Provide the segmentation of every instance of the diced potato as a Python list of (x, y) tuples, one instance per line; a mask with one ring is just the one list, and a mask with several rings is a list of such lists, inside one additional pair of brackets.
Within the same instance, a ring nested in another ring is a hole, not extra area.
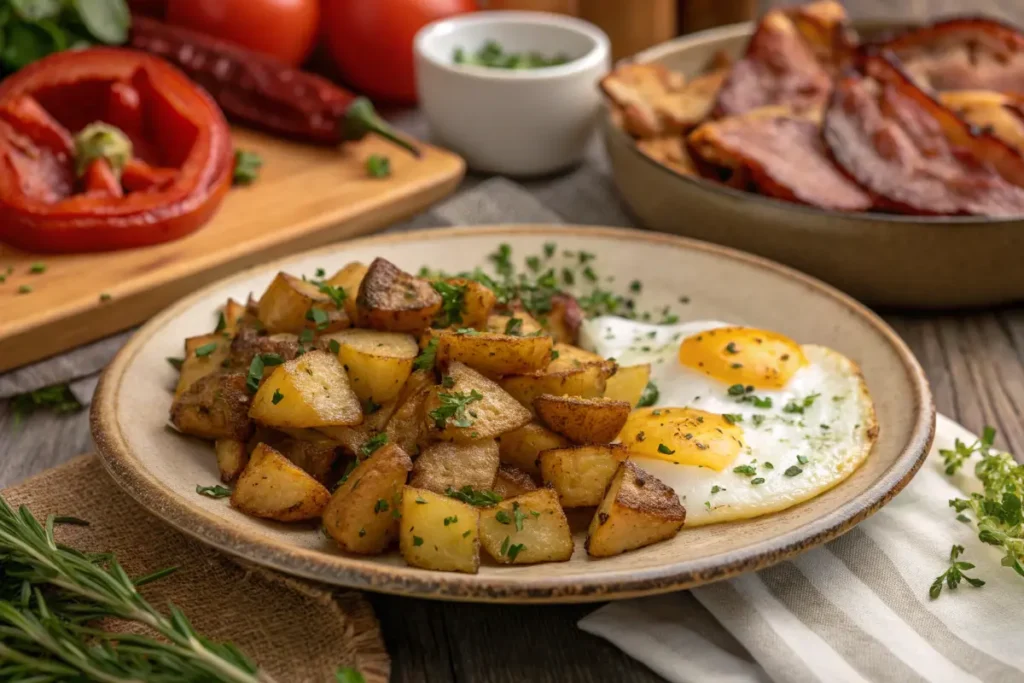
[[(545, 332), (544, 328), (535, 318), (525, 311), (517, 310), (511, 315), (492, 315), (488, 317), (485, 327), (486, 332), (501, 334), (506, 334), (506, 330), (513, 330), (518, 329), (518, 334), (522, 336), (537, 336)], [(515, 323), (509, 324), (514, 319), (520, 322)]]
[(443, 382), (432, 390), (426, 400), (424, 407), (427, 422), (431, 434), (435, 439), (464, 441), (492, 438), (521, 427), (531, 420), (530, 413), (492, 381), (462, 363), (453, 362), (449, 366)]
[(337, 358), (324, 351), (312, 351), (276, 367), (272, 374), (262, 384), (253, 399), (249, 416), (263, 424), (280, 428), (293, 428), (355, 425), (362, 421), (363, 415), (359, 400), (350, 387), (348, 377)]
[(729, 466), (745, 446), (742, 428), (725, 416), (692, 408), (643, 408), (632, 411), (619, 435), (619, 440), (637, 454), (681, 464), (706, 467), (719, 471)]
[(361, 283), (368, 269), (362, 262), (350, 262), (327, 280), (327, 284), (342, 288), (346, 295), (343, 304), (346, 313), (353, 322), (358, 321), (356, 300)]
[(427, 569), (476, 573), (480, 563), (478, 529), (480, 512), (473, 506), (432, 491), (406, 486), (402, 496), (400, 544), (401, 554), (409, 565)]
[(342, 549), (358, 554), (377, 554), (386, 550), (398, 532), (401, 493), (412, 464), (408, 455), (394, 444), (385, 444), (353, 468), (335, 491), (323, 514), (323, 525), (328, 534), (337, 541)]
[(532, 422), (516, 430), (503, 434), (498, 438), (499, 450), (499, 455), (501, 462), (511, 465), (533, 476), (539, 476), (540, 472), (538, 460), (541, 452), (553, 449), (569, 447), (570, 443), (568, 439), (548, 429), (539, 423)]
[(324, 438), (317, 440), (306, 440), (291, 438), (285, 438), (275, 442), (272, 446), (293, 463), (325, 485), (329, 485), (336, 476), (332, 476), (334, 466), (338, 458), (338, 443)]
[(461, 362), (488, 377), (497, 378), (503, 375), (527, 373), (544, 369), (550, 361), (552, 342), (549, 336), (518, 336), (489, 333), (467, 334), (446, 330), (438, 332), (437, 361), (443, 365), (455, 361)]
[(218, 372), (222, 369), (222, 364), (228, 357), (232, 343), (219, 332), (206, 335), (192, 337), (185, 340), (185, 356), (181, 366), (179, 378), (175, 391), (175, 397), (178, 397), (202, 377)]
[(475, 281), (458, 278), (446, 280), (449, 284), (465, 287), (462, 306), (460, 327), (475, 328), (479, 329), (485, 325), (490, 314), (496, 303), (496, 296), (489, 288)]
[(361, 325), (375, 329), (398, 332), (418, 332), (428, 328), (441, 307), (443, 300), (428, 281), (405, 272), (383, 258), (376, 258), (371, 264), (361, 282), (357, 298), (358, 316)]
[(609, 443), (616, 438), (627, 420), (631, 407), (628, 403), (601, 397), (593, 398), (583, 398), (572, 396), (555, 396), (543, 394), (534, 401), (534, 407), (538, 416), (544, 424), (554, 431), (567, 437), (576, 443), (593, 444)]
[(412, 371), (412, 364), (419, 352), (416, 339), (409, 334), (360, 329), (350, 329), (320, 338), (338, 342), (338, 357), (348, 374), (351, 386), (361, 401), (366, 405), (370, 400), (379, 405), (397, 397)]
[[(252, 328), (242, 327), (231, 342), (228, 364), (231, 369), (247, 373), (255, 356), (266, 354), (275, 354), (285, 361), (292, 360), (297, 356), (299, 348), (298, 338), (295, 334), (285, 333), (270, 335), (262, 335)], [(264, 377), (268, 376), (275, 368), (271, 365), (266, 365), (264, 369)]]
[(244, 441), (237, 439), (217, 439), (214, 445), (221, 480), (227, 483), (234, 481), (245, 468), (249, 460), (249, 455)]
[[(281, 272), (274, 279), (257, 304), (258, 317), (269, 333), (298, 333), (307, 328), (322, 331), (330, 331), (347, 328), (350, 324), (349, 319), (343, 310), (338, 310), (332, 302), (329, 296), (321, 291), (318, 285)], [(317, 326), (310, 312), (312, 308), (319, 308), (323, 313), (324, 321)]]
[(400, 405), (386, 425), (385, 431), (390, 442), (398, 444), (409, 453), (418, 454), (422, 443), (426, 441), (429, 430), (425, 420), (424, 407), (432, 391), (432, 387), (427, 387), (419, 390), (411, 395)]
[(395, 398), (383, 404), (375, 411), (371, 413), (364, 413), (364, 419), (361, 424), (353, 426), (337, 426), (321, 427), (313, 431), (339, 444), (350, 455), (357, 456), (363, 445), (377, 434), (385, 429), (388, 422), (394, 414), (399, 404), (399, 399)]
[(608, 377), (612, 374), (613, 368), (605, 365), (593, 364), (574, 369), (555, 371), (548, 370), (529, 374), (507, 376), (499, 380), (499, 385), (522, 405), (531, 409), (536, 398), (543, 394), (578, 396), (586, 398), (598, 397), (603, 395)]
[(674, 537), (685, 522), (685, 510), (674, 491), (628, 459), (620, 465), (589, 527), (586, 545), (589, 555), (596, 557), (607, 557)]
[(619, 366), (615, 374), (608, 378), (604, 394), (605, 398), (626, 402), (631, 408), (637, 405), (650, 379), (651, 368), (650, 364), (641, 364), (627, 367)]
[(256, 322), (255, 318), (248, 315), (245, 306), (231, 298), (229, 298), (222, 312), (224, 323), (224, 327), (222, 331), (229, 337), (234, 337), (242, 327), (252, 327)]
[(590, 366), (601, 366), (607, 373), (608, 378), (615, 372), (616, 364), (600, 355), (572, 345), (561, 343), (557, 343), (553, 345), (554, 357), (546, 368), (548, 373), (555, 373), (574, 370)]
[(261, 443), (251, 455), (248, 464), (239, 477), (231, 497), (232, 506), (249, 515), (285, 522), (297, 521), (315, 518), (321, 515), (330, 498), (330, 492), (312, 477), (275, 450)]
[(437, 442), (423, 449), (415, 461), (409, 485), (443, 493), (449, 488), (458, 490), (468, 485), (475, 489), (491, 489), (499, 466), (498, 445), (493, 439), (461, 443), (451, 442)]
[(600, 503), (621, 462), (627, 459), (630, 454), (628, 449), (618, 444), (604, 445), (576, 446), (568, 448), (550, 450), (540, 454), (540, 470), (544, 482), (552, 486), (559, 496), (562, 507), (575, 507), (594, 506)]
[(552, 298), (551, 303), (552, 307), (545, 317), (545, 326), (557, 343), (566, 344), (575, 344), (578, 339), (579, 328), (584, 318), (583, 312), (576, 299), (569, 294), (555, 294)]
[(540, 489), (503, 501), (495, 506), (480, 510), (480, 539), (485, 551), (497, 562), (505, 564), (526, 564), (563, 561), (569, 560), (574, 550), (574, 545), (569, 525), (555, 492), (550, 489)]
[(511, 465), (501, 464), (498, 469), (492, 489), (497, 494), (503, 498), (511, 498), (537, 489), (537, 485), (528, 473)]
[(172, 424), (183, 433), (211, 440), (225, 438), (245, 440), (253, 428), (248, 415), (250, 407), (250, 396), (246, 386), (245, 376), (237, 373), (227, 374), (216, 373), (202, 377), (172, 402), (170, 417)]

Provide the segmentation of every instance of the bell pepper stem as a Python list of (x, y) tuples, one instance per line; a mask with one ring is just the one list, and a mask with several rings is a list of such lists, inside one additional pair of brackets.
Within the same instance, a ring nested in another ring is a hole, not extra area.
[(363, 139), (366, 135), (373, 133), (400, 146), (418, 158), (422, 155), (420, 150), (401, 136), (377, 114), (373, 106), (369, 100), (363, 97), (358, 97), (348, 107), (340, 123), (340, 130), (342, 141), (355, 141)]

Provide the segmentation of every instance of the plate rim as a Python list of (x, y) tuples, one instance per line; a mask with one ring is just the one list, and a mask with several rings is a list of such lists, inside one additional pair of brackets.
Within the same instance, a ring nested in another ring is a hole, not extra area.
[[(923, 464), (935, 435), (935, 408), (926, 375), (907, 345), (882, 319), (849, 296), (815, 278), (765, 258), (694, 239), (626, 228), (540, 224), (502, 224), (428, 229), (356, 239), (298, 253), (246, 269), (201, 288), (152, 317), (117, 354), (101, 375), (90, 411), (90, 426), (100, 459), (111, 478), (142, 507), (176, 529), (220, 551), (291, 575), (351, 588), (414, 597), (453, 601), (512, 603), (563, 603), (604, 601), (680, 590), (767, 567), (841, 535), (877, 511), (902, 490)], [(781, 536), (710, 558), (683, 560), (641, 570), (621, 570), (523, 581), (512, 576), (446, 573), (410, 567), (375, 564), (366, 558), (300, 548), (239, 528), (186, 503), (140, 464), (131, 452), (117, 422), (117, 395), (126, 370), (145, 344), (169, 320), (184, 312), (209, 292), (294, 259), (341, 251), (354, 247), (430, 239), (441, 240), (470, 236), (514, 236), (524, 234), (605, 238), (661, 244), (713, 254), (782, 275), (834, 300), (875, 328), (895, 350), (912, 383), (915, 420), (910, 439), (893, 462), (864, 492), (831, 511)]]

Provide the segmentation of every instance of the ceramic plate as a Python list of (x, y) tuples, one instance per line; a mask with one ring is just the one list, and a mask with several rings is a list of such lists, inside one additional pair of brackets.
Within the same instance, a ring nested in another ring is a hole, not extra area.
[[(925, 457), (933, 434), (934, 408), (924, 373), (904, 343), (878, 318), (851, 299), (813, 279), (757, 257), (678, 237), (618, 229), (541, 226), (501, 226), (416, 232), (353, 241), (252, 269), (199, 291), (150, 320), (121, 351), (104, 374), (91, 409), (93, 433), (104, 463), (113, 478), (147, 509), (175, 527), (220, 550), (291, 574), (355, 588), (439, 599), (508, 602), (561, 602), (606, 600), (685, 588), (768, 566), (839, 535), (880, 508), (908, 482)], [(576, 533), (576, 551), (569, 562), (517, 567), (482, 565), (477, 575), (434, 572), (406, 566), (397, 553), (374, 558), (345, 555), (313, 525), (288, 525), (257, 520), (233, 510), (226, 501), (197, 496), (195, 486), (218, 483), (218, 473), (211, 444), (179, 435), (166, 425), (176, 373), (164, 359), (180, 355), (184, 337), (208, 332), (215, 322), (215, 311), (229, 296), (243, 301), (250, 292), (261, 293), (279, 269), (297, 274), (336, 269), (353, 259), (368, 262), (379, 255), (412, 272), (426, 264), (452, 272), (488, 265), (488, 256), (504, 241), (519, 258), (540, 252), (549, 240), (564, 249), (594, 252), (599, 271), (624, 286), (636, 277), (645, 283), (637, 304), (644, 310), (669, 306), (683, 319), (718, 319), (780, 331), (803, 343), (825, 344), (858, 361), (876, 403), (881, 435), (873, 453), (856, 473), (833, 490), (800, 506), (760, 519), (682, 530), (675, 539), (612, 558), (591, 560), (583, 549), (584, 533)]]

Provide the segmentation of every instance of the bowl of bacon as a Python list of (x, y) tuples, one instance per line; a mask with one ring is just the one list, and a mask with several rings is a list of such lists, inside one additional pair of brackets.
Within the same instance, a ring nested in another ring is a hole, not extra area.
[(686, 235), (751, 251), (797, 267), (875, 305), (939, 308), (988, 305), (1024, 299), (1024, 85), (1024, 31), (986, 18), (952, 18), (926, 26), (852, 25), (838, 3), (827, 0), (767, 13), (759, 22), (710, 30), (654, 47), (617, 66), (601, 83), (608, 107), (602, 125), (616, 185), (639, 222), (652, 229)]

